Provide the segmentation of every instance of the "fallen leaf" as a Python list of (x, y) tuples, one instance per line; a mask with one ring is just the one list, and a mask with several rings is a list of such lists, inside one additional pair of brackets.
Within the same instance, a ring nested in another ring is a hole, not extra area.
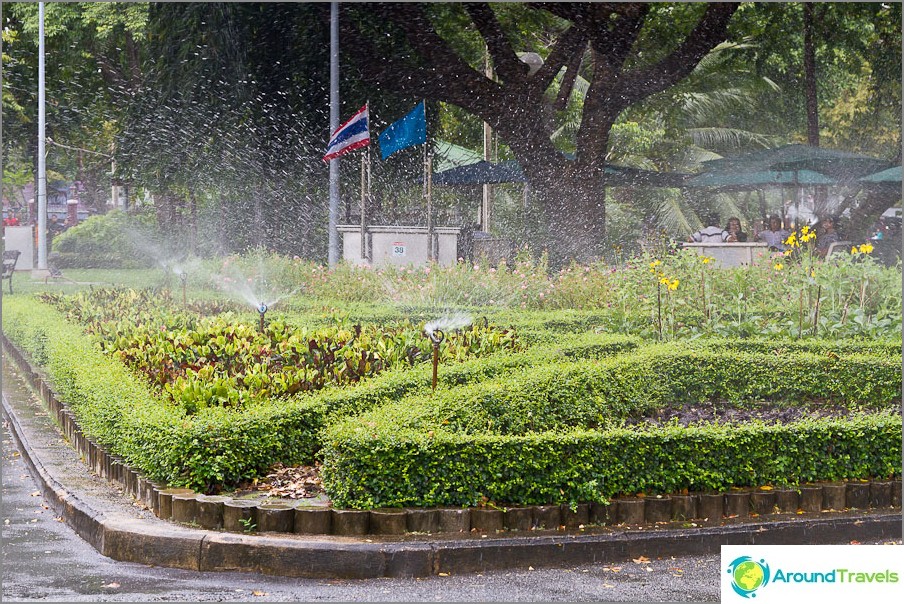
[(40, 491), (34, 491), (30, 493), (30, 496), (35, 497), (37, 497), (41, 495)]
[(251, 592), (253, 596), (261, 597), (269, 595), (269, 593), (267, 592), (261, 591), (259, 590), (255, 590)]
[(451, 576), (448, 574), (450, 573), (443, 573), (441, 572), (437, 574), (440, 576), (445, 577)]
[(533, 571), (534, 569), (534, 567), (530, 566), (528, 568), (529, 571)]
[(616, 585), (605, 583), (601, 586), (608, 589), (609, 588), (614, 588), (615, 586)]
[(119, 588), (120, 584), (116, 582), (110, 582), (112, 583), (102, 585), (102, 587), (107, 588)]
[(850, 543), (852, 545), (860, 545), (860, 542), (857, 540), (851, 540)]
[(650, 563), (650, 559), (644, 556), (640, 556), (637, 558), (632, 560), (636, 563), (639, 564), (646, 564)]

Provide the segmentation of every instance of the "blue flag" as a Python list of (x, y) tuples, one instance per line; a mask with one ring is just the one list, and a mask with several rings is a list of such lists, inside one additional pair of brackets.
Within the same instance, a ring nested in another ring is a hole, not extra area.
[(387, 159), (391, 154), (414, 145), (426, 143), (426, 131), (425, 104), (423, 101), (404, 117), (390, 125), (378, 138), (383, 160)]

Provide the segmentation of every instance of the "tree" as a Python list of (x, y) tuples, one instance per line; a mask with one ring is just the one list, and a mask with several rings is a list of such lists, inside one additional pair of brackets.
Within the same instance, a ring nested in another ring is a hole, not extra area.
[[(727, 3), (668, 5), (641, 3), (531, 3), (529, 11), (543, 11), (556, 17), (555, 27), (542, 32), (548, 41), (547, 48), (527, 49), (514, 46), (517, 32), (505, 28), (495, 5), (469, 2), (459, 6), (470, 27), (479, 32), (491, 56), (497, 80), (487, 79), (481, 66), (470, 65), (449, 40), (438, 32), (430, 5), (411, 3), (345, 4), (344, 39), (356, 41), (345, 46), (366, 78), (379, 87), (392, 87), (408, 95), (450, 103), (464, 108), (489, 123), (515, 154), (539, 200), (549, 232), (550, 254), (560, 262), (570, 259), (589, 260), (600, 256), (605, 233), (605, 204), (600, 198), (610, 131), (623, 110), (675, 84), (692, 71), (699, 60), (724, 39), (727, 25), (738, 5)], [(549, 137), (555, 129), (555, 100), (545, 93), (561, 70), (575, 73), (580, 66), (590, 84), (582, 112), (574, 161), (563, 157)], [(542, 65), (535, 71), (517, 57), (520, 50), (534, 50), (546, 55)], [(581, 67), (581, 59), (589, 48), (590, 61)]]

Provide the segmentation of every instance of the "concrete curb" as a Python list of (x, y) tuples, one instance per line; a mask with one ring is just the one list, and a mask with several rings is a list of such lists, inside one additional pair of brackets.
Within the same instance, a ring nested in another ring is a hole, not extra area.
[(598, 533), (574, 534), (499, 535), (474, 533), (467, 537), (415, 536), (393, 537), (359, 536), (353, 537), (319, 536), (267, 533), (250, 535), (195, 529), (156, 519), (138, 519), (112, 511), (95, 509), (75, 488), (63, 484), (51, 463), (44, 462), (34, 429), (53, 430), (28, 421), (20, 421), (4, 392), (1, 405), (14, 437), (48, 504), (85, 540), (104, 555), (116, 560), (201, 571), (243, 571), (291, 577), (337, 578), (417, 577), (443, 573), (463, 573), (522, 567), (557, 567), (599, 562), (625, 561), (642, 555), (651, 558), (666, 556), (718, 554), (721, 545), (846, 543), (855, 540), (901, 539), (901, 509), (877, 512), (825, 513), (790, 519), (747, 519), (725, 525), (680, 529), (656, 527), (641, 529), (609, 527)]

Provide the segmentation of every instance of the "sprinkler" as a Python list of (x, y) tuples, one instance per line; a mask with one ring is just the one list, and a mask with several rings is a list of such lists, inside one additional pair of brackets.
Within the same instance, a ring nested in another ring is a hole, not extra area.
[(187, 278), (187, 273), (181, 271), (180, 276), (182, 285), (182, 289), (183, 307), (187, 306), (186, 288)]
[(268, 305), (262, 302), (258, 305), (257, 309), (260, 315), (260, 330), (263, 334), (265, 327), (265, 315), (268, 309)]
[(439, 357), (439, 347), (445, 337), (445, 335), (443, 331), (439, 329), (435, 329), (427, 333), (427, 334), (433, 345), (433, 352), (432, 359), (433, 363), (432, 384), (432, 390), (435, 391), (437, 384), (437, 376)]

